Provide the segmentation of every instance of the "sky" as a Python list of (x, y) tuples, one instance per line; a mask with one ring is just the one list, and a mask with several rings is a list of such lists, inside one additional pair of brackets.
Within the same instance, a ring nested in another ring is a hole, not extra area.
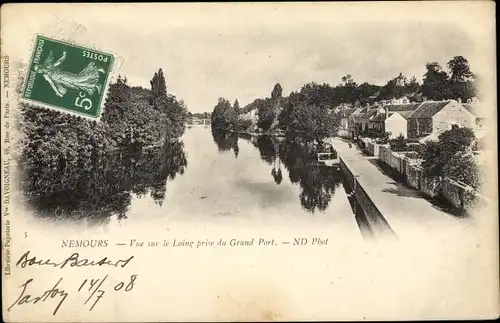
[(334, 85), (341, 83), (341, 77), (349, 73), (358, 83), (367, 82), (383, 85), (401, 72), (409, 77), (414, 75), (420, 80), (425, 72), (425, 62), (436, 61), (443, 65), (457, 54), (466, 57), (474, 42), (453, 26), (433, 25), (423, 25), (416, 23), (401, 23), (385, 24), (355, 23), (351, 25), (333, 25), (327, 26), (319, 24), (288, 26), (264, 25), (233, 31), (213, 25), (196, 28), (178, 27), (161, 36), (151, 35), (127, 41), (135, 48), (145, 47), (154, 43), (154, 49), (146, 52), (148, 59), (142, 60), (140, 55), (129, 58), (123, 66), (123, 73), (127, 75), (130, 83), (149, 87), (149, 81), (156, 70), (163, 68), (168, 90), (185, 101), (190, 111), (195, 112), (211, 111), (220, 96), (232, 101), (238, 99), (241, 107), (259, 97), (269, 97), (276, 82), (282, 84), (284, 96), (312, 81)]
[(343, 75), (350, 74), (357, 83), (368, 82), (382, 85), (401, 72), (408, 77), (415, 76), (420, 80), (425, 72), (425, 63), (436, 60), (443, 66), (455, 56), (461, 55), (469, 59), (473, 71), (482, 62), (477, 40), (490, 27), (477, 29), (486, 12), (478, 7), (448, 6), (441, 8), (418, 2), (411, 4), (372, 4), (368, 3), (303, 5), (290, 3), (259, 5), (246, 4), (188, 5), (114, 6), (110, 5), (88, 6), (75, 10), (67, 6), (59, 6), (49, 15), (30, 20), (31, 11), (26, 11), (18, 21), (29, 21), (23, 28), (27, 38), (35, 31), (87, 45), (113, 53), (117, 56), (116, 73), (127, 76), (131, 85), (150, 86), (149, 81), (160, 67), (164, 72), (168, 91), (184, 101), (191, 112), (211, 112), (219, 97), (225, 97), (232, 102), (237, 98), (242, 107), (257, 98), (270, 96), (274, 84), (281, 83), (284, 96), (310, 82), (339, 84)]

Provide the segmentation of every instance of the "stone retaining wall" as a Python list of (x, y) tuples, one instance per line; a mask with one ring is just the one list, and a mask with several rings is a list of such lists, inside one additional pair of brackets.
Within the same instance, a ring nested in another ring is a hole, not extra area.
[(340, 168), (343, 180), (343, 184), (347, 194), (354, 197), (365, 214), (366, 219), (372, 231), (382, 233), (394, 233), (384, 217), (366, 191), (359, 182), (345, 161), (340, 156)]
[(423, 175), (423, 170), (414, 159), (406, 157), (404, 153), (397, 153), (392, 151), (387, 147), (379, 146), (379, 160), (392, 168), (399, 176), (405, 184), (420, 191), (426, 195), (433, 198), (440, 195), (446, 199), (453, 206), (460, 209), (469, 209), (478, 203), (485, 203), (486, 199), (482, 195), (478, 193), (471, 187), (467, 185), (459, 183), (448, 178), (434, 177), (427, 177)]

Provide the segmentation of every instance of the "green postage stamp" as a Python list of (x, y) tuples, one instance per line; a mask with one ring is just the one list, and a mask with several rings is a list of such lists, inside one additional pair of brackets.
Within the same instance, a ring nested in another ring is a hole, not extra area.
[(31, 103), (49, 107), (91, 118), (100, 118), (101, 106), (114, 59), (114, 55), (52, 39), (38, 35), (24, 83), (21, 98)]

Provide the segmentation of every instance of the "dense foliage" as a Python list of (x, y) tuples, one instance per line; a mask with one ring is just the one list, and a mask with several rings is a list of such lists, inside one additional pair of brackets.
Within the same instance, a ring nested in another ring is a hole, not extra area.
[(455, 99), (460, 99), (464, 101), (472, 97), (476, 96), (476, 92), (475, 87), (476, 77), (471, 71), (467, 59), (461, 56), (456, 56), (446, 64), (449, 69), (449, 74), (436, 62), (431, 62), (426, 64), (426, 74), (425, 72), (421, 91), (423, 96), (432, 100)]
[(165, 81), (161, 69), (155, 75), (151, 82), (152, 86), (151, 90), (138, 87), (132, 87), (127, 84), (127, 79), (120, 76), (116, 81), (110, 84), (102, 116), (102, 121), (98, 122), (64, 113), (27, 104), (22, 104), (21, 109), (20, 131), (25, 135), (20, 144), (21, 163), (35, 163), (52, 167), (61, 161), (83, 165), (88, 164), (90, 159), (124, 149), (141, 149), (148, 146), (158, 146), (163, 144), (167, 139), (172, 140), (180, 137), (184, 133), (187, 110), (182, 101), (177, 101), (175, 97), (166, 92)]
[(389, 140), (390, 149), (393, 151), (397, 152), (406, 151), (408, 150), (408, 143), (406, 138), (401, 134), (399, 136), (393, 139)]
[[(165, 195), (166, 181), (175, 177), (178, 172), (182, 173), (187, 164), (183, 149), (183, 144), (177, 139), (183, 134), (187, 115), (186, 106), (172, 95), (167, 93), (164, 76), (160, 68), (151, 81), (151, 90), (128, 85), (127, 79), (120, 76), (110, 84), (101, 119), (99, 122), (57, 111), (23, 103), (21, 107), (20, 132), (24, 135), (19, 144), (20, 165), (23, 175), (21, 189), (41, 216), (95, 217), (104, 219), (112, 214), (123, 215), (133, 193), (143, 195), (149, 191), (151, 196), (160, 205)], [(121, 157), (125, 154), (133, 157)]]
[(292, 92), (288, 98), (279, 116), (279, 127), (286, 133), (301, 137), (307, 140), (316, 140), (319, 142), (326, 137), (333, 136), (339, 124), (339, 118), (333, 113), (331, 104), (329, 103), (325, 86), (312, 83), (304, 86), (299, 93)]
[(429, 176), (436, 176), (449, 177), (455, 180), (460, 181), (477, 189), (479, 185), (479, 170), (472, 152), (472, 148), (476, 139), (473, 130), (466, 128), (454, 128), (441, 134), (438, 141), (431, 141), (426, 143), (422, 152), (422, 166), (424, 169), (424, 175)]
[(242, 118), (240, 114), (241, 111), (238, 100), (236, 99), (233, 105), (225, 98), (221, 97), (218, 102), (210, 116), (211, 120), (212, 129), (223, 131), (244, 131), (248, 129), (252, 126), (252, 121), (247, 119)]
[[(358, 84), (351, 75), (347, 74), (341, 78), (341, 83), (337, 85), (310, 83), (303, 86), (299, 92), (293, 92), (288, 96), (282, 96), (283, 89), (279, 83), (274, 86), (270, 97), (256, 99), (242, 108), (231, 108), (230, 102), (225, 99), (220, 99), (212, 114), (212, 121), (216, 121), (216, 129), (237, 130), (244, 131), (252, 126), (247, 119), (240, 117), (255, 110), (257, 117), (254, 123), (260, 133), (293, 133), (313, 139), (319, 139), (333, 134), (338, 126), (339, 120), (331, 112), (334, 108), (345, 105), (354, 108), (381, 101), (406, 97), (412, 102), (420, 102), (424, 100), (460, 99), (464, 101), (476, 95), (475, 87), (476, 77), (471, 71), (468, 61), (463, 56), (456, 56), (447, 63), (448, 72), (442, 69), (438, 62), (430, 62), (426, 64), (426, 71), (421, 85), (415, 76), (408, 78), (401, 73), (382, 86), (371, 84), (366, 82)], [(382, 134), (376, 134), (377, 138)]]
[(235, 121), (237, 120), (238, 116), (236, 112), (231, 105), (231, 103), (227, 99), (220, 97), (217, 104), (215, 107), (211, 115), (211, 123), (212, 129), (217, 130), (225, 131), (226, 130), (234, 130), (236, 127)]
[(328, 102), (330, 98), (325, 96), (325, 86), (312, 83), (304, 86), (299, 93), (292, 92), (289, 97), (282, 97), (282, 88), (280, 84), (276, 84), (273, 89), (270, 97), (262, 99), (257, 99), (244, 108), (235, 107), (237, 102), (232, 107), (228, 100), (220, 97), (218, 103), (214, 108), (211, 118), (213, 129), (222, 130), (229, 130), (244, 131), (248, 129), (252, 126), (252, 120), (243, 117), (238, 112), (256, 110), (256, 124), (262, 133), (275, 133), (280, 131), (302, 137), (308, 140), (320, 140), (333, 134), (338, 123), (338, 118), (332, 113), (331, 106)]

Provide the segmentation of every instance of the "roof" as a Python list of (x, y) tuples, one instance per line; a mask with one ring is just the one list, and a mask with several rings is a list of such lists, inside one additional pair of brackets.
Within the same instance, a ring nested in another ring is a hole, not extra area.
[(408, 119), (418, 119), (422, 118), (424, 119), (431, 118), (437, 113), (442, 110), (445, 106), (451, 103), (453, 101), (426, 101), (421, 104), (415, 111), (408, 116)]
[[(389, 117), (396, 113), (403, 117), (403, 118), (407, 119), (409, 115), (414, 111), (412, 110), (405, 110), (401, 111), (393, 111), (395, 112), (388, 111), (389, 113), (388, 117)], [(376, 122), (383, 122), (386, 120), (385, 115), (384, 113), (380, 113), (376, 115), (371, 121)]]
[(353, 114), (350, 116), (354, 122), (362, 121), (363, 118), (362, 117), (358, 115)]
[(357, 108), (356, 108), (352, 114), (357, 115), (361, 113), (362, 109), (361, 107)]
[(475, 116), (481, 118), (489, 117), (488, 112), (488, 111), (484, 105), (480, 105), (479, 103), (461, 103), (462, 106), (469, 112)]
[(370, 121), (375, 122), (384, 122), (385, 120), (385, 114), (383, 113), (381, 113), (377, 115)]
[(378, 109), (372, 109), (364, 108), (365, 112), (357, 115), (353, 115), (355, 121), (368, 121), (374, 116), (378, 113)]
[(398, 111), (397, 113), (401, 115), (401, 116), (406, 119), (414, 112), (410, 110), (411, 111)]
[(368, 118), (370, 118), (374, 116), (378, 113), (378, 110), (376, 109), (371, 109), (369, 110), (365, 113), (365, 117)]
[(467, 110), (471, 113), (475, 114), (474, 113), (474, 104), (470, 103), (462, 103), (461, 105)]
[(389, 112), (390, 111), (394, 112), (398, 111), (413, 111), (418, 108), (421, 104), (422, 103), (408, 103), (410, 104), (406, 104), (388, 105), (384, 105), (384, 108), (387, 108)]

